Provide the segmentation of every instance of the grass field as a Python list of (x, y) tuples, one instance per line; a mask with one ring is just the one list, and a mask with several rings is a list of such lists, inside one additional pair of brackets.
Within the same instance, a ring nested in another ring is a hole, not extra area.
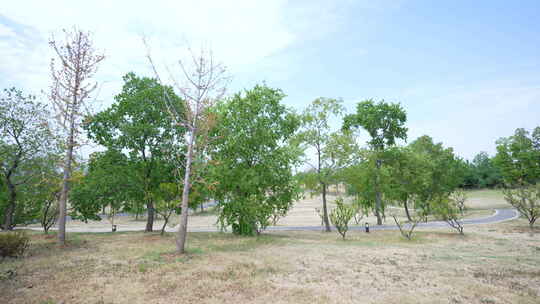
[(397, 231), (351, 232), (346, 242), (335, 233), (309, 232), (291, 232), (269, 233), (256, 238), (240, 237), (225, 233), (190, 233), (188, 240), (189, 255), (183, 256), (173, 255), (173, 235), (147, 234), (140, 232), (89, 234), (70, 234), (69, 246), (61, 249), (56, 246), (54, 237), (32, 232), (32, 244), (28, 256), (22, 259), (8, 259), (0, 263), (0, 275), (12, 269), (16, 274), (12, 279), (0, 278), (0, 303), (276, 303), (538, 303), (540, 292), (540, 230), (530, 234), (523, 219), (499, 224), (466, 227), (466, 237), (461, 237), (449, 229), (421, 230), (411, 242), (401, 238)]
[[(344, 242), (337, 233), (309, 232), (274, 232), (255, 237), (239, 237), (226, 233), (207, 233), (193, 232), (188, 235), (188, 255), (174, 256), (173, 234), (166, 234), (163, 238), (156, 233), (129, 232), (111, 233), (70, 233), (68, 246), (58, 249), (53, 235), (46, 236), (37, 232), (31, 232), (32, 242), (27, 256), (21, 259), (6, 259), (0, 263), (0, 303), (260, 303), (532, 303), (540, 303), (540, 229), (529, 230), (525, 220), (519, 219), (508, 222), (465, 227), (466, 236), (460, 236), (449, 228), (433, 229), (420, 229), (412, 241), (405, 240), (395, 231), (350, 232)], [(507, 207), (498, 191), (469, 191), (469, 217), (492, 213), (492, 208)], [(302, 202), (286, 220), (305, 219), (307, 223), (319, 224), (319, 220), (313, 208), (318, 205), (316, 197)], [(191, 219), (214, 217), (208, 213)]]

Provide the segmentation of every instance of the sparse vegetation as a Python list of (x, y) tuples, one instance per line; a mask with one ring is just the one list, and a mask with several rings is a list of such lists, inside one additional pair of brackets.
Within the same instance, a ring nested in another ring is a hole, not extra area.
[(29, 245), (30, 240), (28, 236), (25, 232), (21, 231), (6, 232), (0, 233), (0, 257), (4, 258), (7, 257), (18, 257), (23, 256)]
[(533, 186), (521, 186), (514, 189), (507, 189), (503, 190), (505, 198), (512, 206), (518, 210), (520, 214), (528, 220), (530, 228), (532, 229), (536, 221), (540, 216), (540, 184)]
[(356, 212), (355, 208), (353, 206), (345, 204), (342, 198), (338, 198), (335, 202), (337, 206), (331, 211), (330, 215), (330, 219), (332, 223), (336, 228), (339, 234), (342, 236), (343, 240), (345, 240), (346, 234), (349, 228), (349, 223), (354, 216)]

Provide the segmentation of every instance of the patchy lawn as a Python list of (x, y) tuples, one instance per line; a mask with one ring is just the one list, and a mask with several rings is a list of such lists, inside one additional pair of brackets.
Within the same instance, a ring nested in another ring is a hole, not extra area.
[[(466, 237), (461, 237), (449, 229), (422, 231), (410, 242), (401, 238), (398, 231), (350, 232), (348, 240), (342, 241), (337, 233), (307, 232), (283, 232), (266, 234), (257, 238), (239, 237), (224, 233), (190, 233), (188, 240), (189, 255), (181, 256), (172, 255), (174, 247), (173, 236), (141, 233), (69, 234), (69, 245), (62, 249), (56, 247), (54, 237), (47, 237), (37, 233), (32, 233), (32, 244), (27, 257), (20, 259), (7, 259), (0, 263), (0, 303), (271, 303), (540, 303), (540, 229), (530, 233), (524, 220), (517, 221), (465, 228)], [(9, 279), (3, 275), (10, 269), (17, 274)]]

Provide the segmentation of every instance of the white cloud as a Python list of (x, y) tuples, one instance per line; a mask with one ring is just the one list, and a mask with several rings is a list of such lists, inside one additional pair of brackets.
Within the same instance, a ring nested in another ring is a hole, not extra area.
[[(5, 3), (1, 14), (21, 29), (4, 26), (12, 39), (0, 38), (0, 55), (3, 59), (0, 65), (0, 73), (10, 79), (0, 80), (0, 85), (17, 85), (33, 91), (47, 88), (49, 80), (49, 63), (52, 55), (46, 43), (52, 33), (60, 39), (60, 29), (76, 25), (80, 28), (93, 32), (96, 48), (104, 50), (106, 57), (96, 76), (102, 84), (101, 99), (111, 99), (121, 86), (121, 76), (130, 70), (147, 75), (151, 73), (145, 58), (145, 50), (140, 37), (145, 34), (151, 44), (153, 54), (159, 64), (170, 64), (181, 57), (188, 41), (194, 49), (202, 45), (212, 48), (217, 59), (225, 63), (233, 75), (260, 69), (270, 74), (272, 69), (265, 60), (301, 41), (319, 38), (332, 32), (339, 24), (339, 6), (325, 2), (294, 2), (293, 6), (284, 1), (155, 1), (68, 1), (26, 1), (22, 0)], [(281, 68), (278, 73), (288, 73)]]

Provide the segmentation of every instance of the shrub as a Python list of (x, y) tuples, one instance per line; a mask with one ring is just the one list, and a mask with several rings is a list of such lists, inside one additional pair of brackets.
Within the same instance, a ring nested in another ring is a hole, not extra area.
[(461, 234), (459, 235), (464, 235), (463, 228), (462, 220), (464, 207), (464, 201), (463, 197), (460, 193), (458, 196), (454, 195), (450, 197), (443, 197), (439, 198), (433, 202), (433, 211), (436, 217), (441, 220), (446, 222), (449, 226), (457, 230)]
[(11, 231), (7, 232), (0, 232), (0, 255), (2, 258), (9, 257), (15, 257), (22, 256), (28, 247), (29, 245), (29, 237), (25, 232), (21, 231), (16, 231), (12, 232)]
[(338, 198), (336, 201), (337, 207), (333, 209), (330, 215), (330, 219), (332, 223), (336, 228), (341, 235), (344, 240), (348, 229), (348, 224), (355, 214), (356, 209), (349, 205), (344, 204), (342, 198)]
[(528, 219), (530, 228), (532, 229), (535, 222), (540, 216), (540, 184), (536, 185), (522, 186), (515, 189), (508, 189), (502, 190), (506, 200), (515, 208), (516, 208), (521, 215)]

